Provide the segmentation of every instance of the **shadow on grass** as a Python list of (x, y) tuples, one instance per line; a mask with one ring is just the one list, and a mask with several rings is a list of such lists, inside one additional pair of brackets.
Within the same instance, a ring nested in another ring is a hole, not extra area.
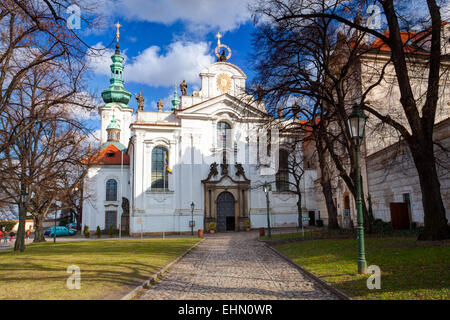
[[(139, 284), (195, 243), (195, 240), (174, 239), (174, 240), (157, 241), (153, 240), (144, 242), (123, 240), (119, 241), (78, 242), (54, 244), (36, 244), (28, 247), (25, 253), (19, 254), (11, 252), (0, 252), (0, 283), (2, 287), (9, 287), (14, 296), (8, 296), (8, 292), (0, 293), (0, 298), (11, 298), (16, 299), (25, 298), (56, 299), (60, 296), (80, 298), (102, 298), (103, 296), (121, 298), (116, 294)], [(66, 285), (67, 278), (71, 275), (66, 272), (68, 265), (76, 265), (80, 268), (83, 293), (79, 290), (68, 292)], [(31, 288), (36, 295), (26, 296), (28, 292), (22, 292), (24, 287)], [(99, 294), (97, 286), (105, 289)], [(51, 293), (56, 287), (59, 292)]]

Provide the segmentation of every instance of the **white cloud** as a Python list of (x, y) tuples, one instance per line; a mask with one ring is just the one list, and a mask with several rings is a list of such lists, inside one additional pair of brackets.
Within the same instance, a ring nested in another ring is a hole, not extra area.
[[(132, 58), (128, 58), (125, 51), (123, 54), (125, 58), (125, 63), (124, 78), (125, 82), (134, 82), (156, 87), (173, 85), (174, 81), (178, 83), (183, 80), (187, 80), (190, 89), (199, 84), (199, 72), (205, 67), (214, 62), (214, 59), (206, 42), (200, 42), (196, 43), (192, 42), (177, 41), (170, 44), (162, 54), (160, 46), (152, 46), (144, 50), (137, 56)], [(114, 52), (108, 49), (104, 54), (89, 57), (89, 63), (94, 73), (107, 75), (111, 74), (109, 66), (111, 63), (110, 57)], [(103, 45), (98, 43), (95, 47), (99, 48)]]
[[(76, 94), (74, 98), (77, 102), (78, 104), (67, 104), (62, 107), (69, 113), (73, 115), (73, 117), (79, 120), (101, 120), (97, 110), (97, 106), (101, 105), (102, 103), (91, 95), (90, 93), (86, 92), (81, 92)], [(87, 107), (81, 107), (79, 104)]]
[(101, 129), (98, 129), (94, 131), (90, 133), (89, 133), (85, 141), (85, 142), (88, 146), (91, 142), (93, 149), (94, 149), (98, 148), (100, 144), (101, 133)]
[(222, 1), (200, 0), (121, 0), (112, 2), (103, 0), (99, 0), (103, 13), (111, 14), (111, 7), (116, 9), (114, 13), (124, 17), (129, 20), (136, 20), (160, 23), (169, 25), (179, 21), (183, 22), (188, 30), (191, 32), (214, 31), (219, 30), (223, 32), (232, 30), (239, 27), (240, 24), (244, 23), (250, 19), (250, 14), (248, 10), (248, 4), (250, 0), (230, 0)]

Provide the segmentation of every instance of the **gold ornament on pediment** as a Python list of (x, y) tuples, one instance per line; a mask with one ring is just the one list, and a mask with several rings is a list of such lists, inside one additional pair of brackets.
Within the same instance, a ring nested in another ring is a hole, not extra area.
[(231, 81), (230, 77), (226, 74), (219, 74), (217, 78), (217, 86), (218, 88), (221, 92), (226, 93), (230, 90), (231, 86)]

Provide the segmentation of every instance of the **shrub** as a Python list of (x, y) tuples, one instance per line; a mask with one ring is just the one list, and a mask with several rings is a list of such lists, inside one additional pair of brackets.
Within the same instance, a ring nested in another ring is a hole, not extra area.
[(114, 230), (112, 226), (110, 226), (108, 232), (108, 233), (111, 237), (114, 233)]
[(376, 219), (372, 224), (372, 228), (374, 233), (388, 233), (392, 232), (392, 226), (391, 222), (385, 222), (380, 219)]
[(102, 232), (99, 226), (97, 226), (96, 233), (96, 235), (100, 237), (102, 233)]
[(210, 230), (215, 230), (216, 228), (216, 223), (214, 222), (210, 222), (209, 225), (208, 224)]
[(251, 227), (251, 223), (250, 220), (246, 220), (245, 223), (246, 228), (250, 228)]
[(70, 220), (69, 222), (69, 217), (67, 216), (62, 218), (59, 221), (59, 226), (67, 226), (65, 225), (69, 224)]
[(6, 232), (12, 231), (11, 230), (16, 224), (16, 222), (12, 221), (0, 221), (0, 230), (4, 231), (3, 230), (3, 226), (4, 227)]
[(89, 227), (86, 225), (84, 227), (83, 234), (87, 237), (89, 237), (90, 233)]

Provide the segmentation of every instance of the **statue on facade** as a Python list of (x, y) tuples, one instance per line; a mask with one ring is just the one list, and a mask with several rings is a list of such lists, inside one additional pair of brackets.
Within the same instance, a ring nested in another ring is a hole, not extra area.
[(208, 175), (207, 179), (208, 181), (211, 177), (216, 176), (218, 175), (217, 164), (216, 162), (215, 162), (210, 165), (210, 171)]
[(160, 99), (157, 104), (158, 110), (158, 112), (162, 112), (163, 106), (164, 105), (162, 99)]
[(243, 167), (241, 163), (236, 163), (235, 166), (236, 172), (236, 176), (243, 176), (245, 179), (245, 172)]
[(187, 84), (185, 80), (183, 80), (180, 84), (180, 89), (182, 93), (182, 96), (187, 96)]
[(228, 175), (228, 164), (226, 163), (222, 163), (220, 164), (221, 170), (221, 175)]
[(137, 95), (135, 93), (135, 97), (138, 103), (138, 111), (144, 111), (144, 103), (145, 99), (142, 95), (143, 91), (139, 92), (139, 95)]

